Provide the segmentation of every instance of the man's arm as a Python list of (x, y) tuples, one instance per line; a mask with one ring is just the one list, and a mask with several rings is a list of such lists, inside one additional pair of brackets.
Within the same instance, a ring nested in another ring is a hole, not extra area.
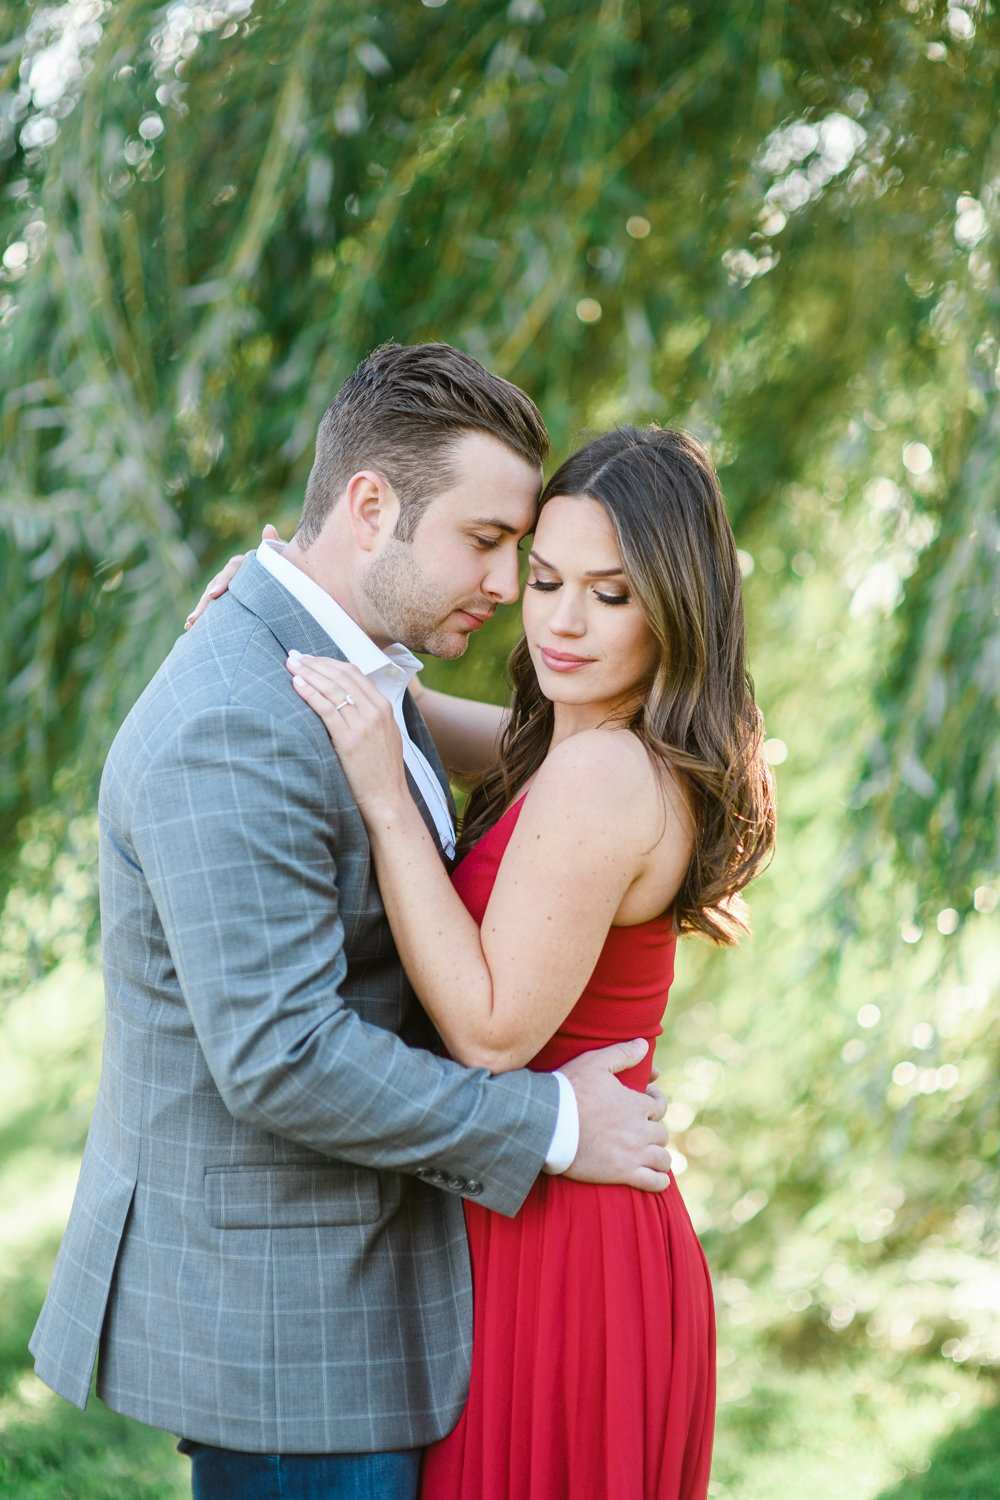
[(453, 1184), (481, 1183), (480, 1202), (509, 1214), (515, 1212), (541, 1165), (553, 1134), (558, 1086), (550, 1076), (521, 1072), (498, 1078), (407, 1047), (391, 1032), (365, 1022), (343, 999), (345, 921), (351, 921), (350, 891), (372, 879), (360, 817), (348, 796), (334, 804), (318, 753), (330, 754), (318, 720), (316, 739), (257, 710), (230, 706), (206, 710), (173, 732), (138, 786), (131, 830), (134, 846), (157, 907), (193, 1024), (216, 1085), (233, 1116), (338, 1158), (416, 1173), (432, 1167)]
[[(463, 1195), (471, 1183), (480, 1202), (505, 1214), (515, 1213), (550, 1150), (559, 1088), (553, 1076), (519, 1070), (495, 1077), (406, 1046), (394, 1033), (363, 1021), (340, 993), (347, 972), (343, 928), (351, 919), (350, 890), (373, 880), (361, 817), (347, 790), (336, 800), (321, 767), (331, 754), (321, 723), (307, 715), (310, 734), (255, 709), (230, 706), (206, 710), (174, 733), (140, 782), (132, 823), (132, 838), (159, 913), (195, 1030), (219, 1092), (234, 1116), (337, 1158), (418, 1174), (433, 1169), (437, 1183)], [(580, 1148), (568, 1175), (661, 1191), (667, 1184), (666, 1134), (656, 1102), (617, 1083), (615, 1073), (642, 1061), (644, 1043), (587, 1053), (567, 1066), (579, 1110)]]

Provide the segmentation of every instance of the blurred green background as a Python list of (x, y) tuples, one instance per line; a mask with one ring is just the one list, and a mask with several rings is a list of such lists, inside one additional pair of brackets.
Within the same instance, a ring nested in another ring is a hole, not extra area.
[[(106, 745), (214, 568), (273, 519), (288, 535), (298, 515), (316, 423), (341, 379), (379, 341), (443, 339), (467, 349), (536, 397), (562, 457), (582, 434), (624, 419), (682, 425), (707, 440), (719, 466), (744, 564), (754, 670), (780, 796), (780, 853), (751, 898), (755, 934), (734, 955), (686, 943), (659, 1054), (683, 1189), (713, 1265), (720, 1321), (720, 1416), (712, 1500), (994, 1500), (1000, 1493), (1000, 1062), (997, 819), (1000, 593), (997, 208), (1000, 197), (1000, 29), (993, 0), (812, 4), (802, 0), (403, 0), (12, 3), (0, 0), (0, 589), (0, 881), (0, 1495), (21, 1499), (182, 1496), (188, 1477), (169, 1440), (102, 1411), (78, 1415), (34, 1380), (25, 1348), (68, 1208), (96, 1081), (102, 1018), (95, 936), (95, 795)], [(513, 610), (457, 664), (429, 666), (431, 682), (500, 699)]]

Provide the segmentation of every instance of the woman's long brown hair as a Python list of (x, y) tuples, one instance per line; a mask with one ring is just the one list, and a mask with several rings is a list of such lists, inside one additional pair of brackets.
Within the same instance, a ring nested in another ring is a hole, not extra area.
[[(544, 489), (540, 504), (557, 495), (587, 497), (602, 504), (614, 527), (628, 583), (661, 647), (658, 668), (628, 726), (682, 784), (695, 819), (693, 856), (672, 907), (677, 932), (700, 932), (716, 943), (733, 944), (747, 925), (738, 893), (760, 870), (774, 848), (775, 818), (772, 777), (762, 755), (763, 723), (745, 665), (745, 621), (736, 548), (715, 471), (703, 447), (688, 434), (664, 429), (622, 427), (592, 441), (558, 468)], [(463, 854), (492, 826), (546, 757), (552, 733), (553, 707), (541, 691), (523, 638), (511, 656), (512, 710), (496, 767), (490, 770), (470, 796), (458, 852)]]

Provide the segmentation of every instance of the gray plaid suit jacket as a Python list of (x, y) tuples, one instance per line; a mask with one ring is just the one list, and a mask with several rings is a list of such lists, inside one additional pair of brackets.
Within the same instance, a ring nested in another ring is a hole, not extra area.
[[(85, 1406), (96, 1358), (99, 1396), (116, 1411), (204, 1443), (261, 1453), (380, 1451), (422, 1445), (451, 1429), (466, 1393), (471, 1335), (470, 1282), (461, 1197), (513, 1215), (538, 1172), (554, 1128), (559, 1090), (553, 1077), (520, 1071), (495, 1078), (442, 1059), (400, 966), (374, 880), (365, 829), (321, 722), (295, 694), (283, 664), (288, 649), (339, 655), (315, 620), (253, 560), (227, 594), (173, 650), (126, 720), (110, 752), (101, 788), (101, 890), (107, 1011), (100, 1086), (74, 1206), (31, 1346), (40, 1378), (73, 1403)], [(414, 738), (438, 766), (426, 729), (411, 704)]]

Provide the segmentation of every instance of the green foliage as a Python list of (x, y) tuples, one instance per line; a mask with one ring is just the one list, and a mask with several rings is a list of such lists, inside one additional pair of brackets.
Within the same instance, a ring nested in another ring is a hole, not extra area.
[[(2, 303), (4, 383), (0, 571), (8, 607), (1, 653), (9, 688), (0, 725), (3, 847), (15, 849), (20, 819), (48, 800), (56, 771), (73, 766), (90, 789), (107, 736), (175, 634), (203, 568), (267, 518), (295, 518), (317, 420), (340, 379), (375, 342), (445, 337), (468, 348), (537, 396), (561, 450), (580, 425), (649, 418), (687, 423), (711, 436), (740, 529), (807, 551), (831, 508), (862, 529), (874, 504), (884, 529), (876, 575), (857, 579), (862, 599), (888, 612), (877, 737), (861, 787), (860, 869), (875, 835), (890, 858), (921, 859), (926, 899), (966, 907), (995, 850), (996, 764), (986, 748), (986, 709), (996, 707), (992, 434), (996, 356), (996, 280), (989, 223), (994, 200), (997, 37), (991, 4), (952, 10), (920, 0), (825, 12), (763, 0), (715, 0), (697, 8), (622, 1), (409, 6), (225, 1), (210, 7), (97, 1), (75, 7), (5, 7), (8, 67), (0, 107), (0, 165), (9, 213)], [(900, 451), (919, 441), (934, 454), (930, 475), (907, 470)]]

